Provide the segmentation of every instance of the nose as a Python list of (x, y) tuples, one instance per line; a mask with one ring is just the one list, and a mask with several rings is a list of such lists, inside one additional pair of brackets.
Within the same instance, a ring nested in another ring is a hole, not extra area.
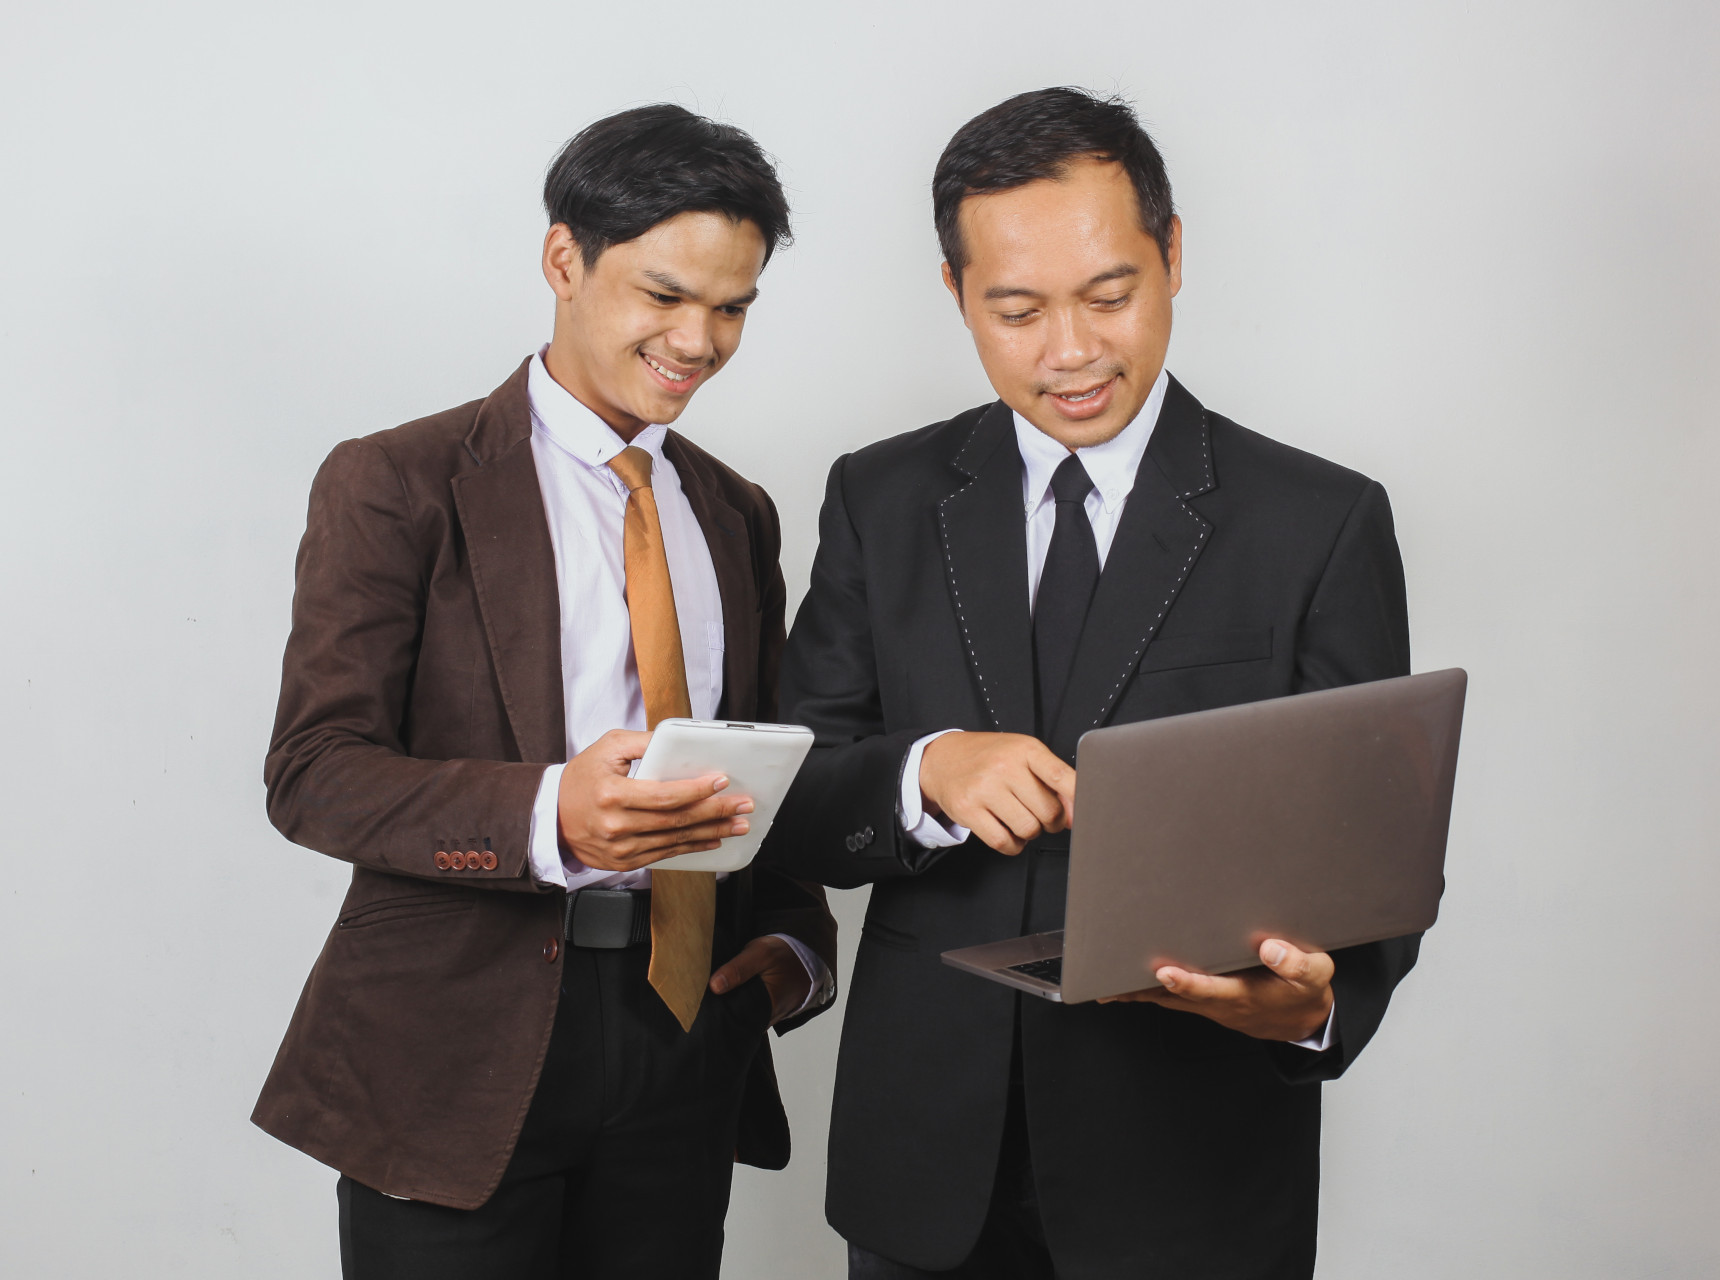
[(709, 314), (702, 308), (688, 308), (676, 317), (676, 326), (664, 335), (664, 340), (674, 358), (689, 364), (701, 364), (709, 361), (715, 353), (713, 327)]
[(1056, 308), (1049, 317), (1046, 332), (1046, 345), (1043, 358), (1048, 369), (1060, 372), (1072, 372), (1086, 368), (1097, 360), (1101, 353), (1101, 344), (1083, 306)]

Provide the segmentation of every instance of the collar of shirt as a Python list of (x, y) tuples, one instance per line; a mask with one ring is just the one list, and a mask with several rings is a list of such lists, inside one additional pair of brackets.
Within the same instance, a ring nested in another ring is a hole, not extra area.
[[(1098, 445), (1075, 450), (1093, 482), (1104, 511), (1111, 516), (1128, 497), (1161, 410), (1168, 385), (1168, 373), (1162, 369), (1138, 415), (1115, 437)], [(1028, 518), (1049, 499), (1049, 486), (1056, 467), (1069, 455), (1066, 447), (1033, 425), (1018, 412), (1013, 415), (1019, 450), (1024, 464), (1024, 508)]]
[(626, 486), (608, 465), (630, 443), (652, 454), (654, 468), (661, 463), (663, 444), (668, 428), (663, 425), (648, 425), (630, 442), (624, 440), (602, 419), (550, 376), (544, 361), (547, 344), (533, 357), (528, 373), (528, 392), (534, 425), (564, 453), (607, 477), (622, 495), (626, 494)]

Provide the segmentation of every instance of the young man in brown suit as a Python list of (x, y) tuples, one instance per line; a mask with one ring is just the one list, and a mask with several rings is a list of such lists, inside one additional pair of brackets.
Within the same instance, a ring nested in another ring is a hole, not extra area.
[(736, 350), (761, 269), (788, 234), (788, 208), (772, 167), (747, 134), (662, 104), (600, 120), (567, 145), (547, 178), (544, 272), (557, 297), (553, 339), (487, 398), (335, 448), (313, 484), (267, 777), (270, 818), (289, 839), (354, 864), (352, 886), (303, 994), (253, 1117), (268, 1132), (338, 1169), (341, 1251), (347, 1277), (716, 1277), (733, 1160), (782, 1168), (789, 1136), (764, 1037), (810, 1018), (830, 998), (835, 928), (820, 891), (776, 873), (650, 872), (651, 863), (745, 831), (751, 804), (719, 778), (648, 784), (626, 776), (664, 716), (773, 720), (784, 611), (777, 515), (766, 493), (666, 427)]

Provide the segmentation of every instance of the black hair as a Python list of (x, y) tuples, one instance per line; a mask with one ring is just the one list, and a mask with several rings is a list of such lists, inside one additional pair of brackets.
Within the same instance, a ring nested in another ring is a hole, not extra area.
[(958, 223), (959, 206), (967, 196), (1013, 189), (1037, 180), (1061, 178), (1073, 160), (1086, 156), (1121, 164), (1132, 182), (1137, 198), (1142, 229), (1154, 238), (1167, 265), (1174, 210), (1170, 185), (1162, 157), (1129, 104), (1120, 97), (1101, 98), (1078, 87), (1054, 87), (1016, 95), (973, 118), (956, 132), (938, 160), (933, 182), (934, 220), (942, 252), (959, 288), (967, 258)]
[(551, 224), (567, 224), (588, 268), (611, 246), (636, 239), (662, 222), (685, 212), (720, 212), (736, 222), (752, 220), (764, 236), (766, 263), (776, 248), (791, 242), (788, 204), (772, 163), (749, 134), (736, 127), (709, 120), (674, 104), (655, 104), (621, 112), (591, 124), (570, 140), (552, 163), (545, 179), (544, 205)]

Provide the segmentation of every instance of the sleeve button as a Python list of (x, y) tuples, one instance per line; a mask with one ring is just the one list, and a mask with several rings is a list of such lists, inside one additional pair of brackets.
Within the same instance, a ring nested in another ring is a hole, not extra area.
[(450, 855), (445, 851), (437, 851), (434, 857), (436, 867), (441, 870), (448, 870), (451, 866), (451, 862)]
[(498, 860), (496, 854), (492, 851), (486, 850), (481, 853), (481, 865), (483, 870), (488, 871), (494, 870), (498, 864)]
[(558, 940), (552, 937), (545, 945), (543, 949), (543, 956), (546, 962), (554, 963), (559, 956), (560, 944)]

